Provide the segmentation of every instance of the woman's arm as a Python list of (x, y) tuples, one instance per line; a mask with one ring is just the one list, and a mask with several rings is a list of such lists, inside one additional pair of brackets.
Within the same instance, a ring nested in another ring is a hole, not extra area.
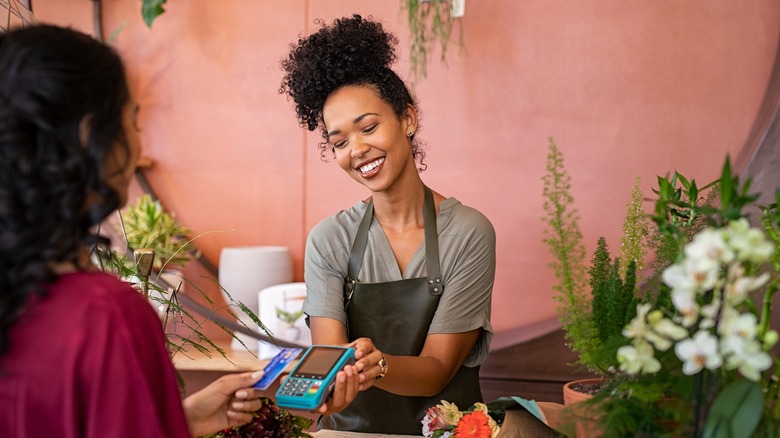
[[(358, 350), (355, 368), (358, 372), (359, 390), (364, 390), (373, 385), (395, 394), (413, 396), (428, 396), (437, 394), (447, 385), (457, 372), (481, 333), (481, 328), (464, 333), (446, 334), (428, 334), (422, 351), (419, 356), (394, 356), (382, 353), (368, 338), (361, 338), (350, 344), (347, 343), (346, 329), (343, 323), (329, 318), (320, 318), (312, 317), (311, 322), (312, 340), (314, 344), (335, 345), (354, 345)], [(381, 371), (378, 364), (383, 356), (388, 364), (387, 374), (380, 380), (375, 380)]]
[[(443, 334), (428, 334), (423, 349), (419, 356), (398, 356), (384, 355), (388, 367), (386, 375), (375, 383), (376, 386), (394, 394), (409, 396), (431, 396), (437, 394), (450, 382), (462, 365), (481, 333), (481, 329), (476, 329), (465, 333)], [(374, 365), (377, 370), (380, 366)]]

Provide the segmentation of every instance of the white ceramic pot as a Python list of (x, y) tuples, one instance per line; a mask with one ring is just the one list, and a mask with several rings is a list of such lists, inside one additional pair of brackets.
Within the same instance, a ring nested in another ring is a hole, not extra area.
[[(259, 316), (257, 299), (259, 291), (269, 286), (291, 282), (293, 277), (292, 261), (289, 248), (280, 246), (246, 246), (242, 247), (226, 247), (221, 250), (219, 262), (219, 282), (222, 287), (226, 302), (230, 304), (230, 298), (225, 294), (226, 290), (233, 300), (241, 302)], [(234, 339), (231, 344), (232, 348), (237, 349), (247, 348), (253, 351), (257, 349), (257, 340), (238, 333), (237, 337), (243, 341), (244, 345)], [(258, 327), (251, 319), (239, 309), (233, 307), (233, 311), (250, 329), (257, 331)]]

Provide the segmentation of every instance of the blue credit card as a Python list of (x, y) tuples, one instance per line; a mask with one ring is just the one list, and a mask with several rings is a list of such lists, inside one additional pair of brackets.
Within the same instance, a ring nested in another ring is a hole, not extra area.
[(273, 357), (269, 363), (263, 368), (264, 375), (253, 387), (257, 389), (264, 390), (271, 386), (271, 385), (287, 366), (289, 363), (297, 358), (303, 350), (300, 348), (283, 348), (277, 355)]

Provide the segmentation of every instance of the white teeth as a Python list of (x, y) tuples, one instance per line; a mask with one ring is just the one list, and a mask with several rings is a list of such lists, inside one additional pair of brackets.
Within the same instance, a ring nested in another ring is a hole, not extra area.
[(382, 158), (381, 158), (370, 163), (360, 167), (359, 170), (362, 173), (367, 173), (374, 169), (380, 165), (386, 160), (383, 156)]

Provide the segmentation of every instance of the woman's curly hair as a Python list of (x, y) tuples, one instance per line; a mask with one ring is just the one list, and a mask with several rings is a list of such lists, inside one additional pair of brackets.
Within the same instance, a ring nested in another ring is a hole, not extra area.
[[(101, 240), (92, 234), (91, 229), (119, 206), (120, 196), (104, 182), (103, 165), (118, 146), (129, 148), (122, 122), (123, 109), (130, 99), (123, 64), (114, 50), (86, 35), (70, 29), (40, 24), (30, 28), (14, 30), (0, 36), (0, 354), (8, 345), (8, 330), (23, 311), (31, 295), (44, 293), (46, 285), (56, 279), (50, 263), (74, 261), (81, 248)], [(80, 130), (83, 119), (89, 127), (85, 145)]]
[[(406, 83), (389, 67), (398, 59), (394, 48), (398, 43), (397, 38), (384, 30), (381, 23), (354, 15), (347, 18), (336, 19), (331, 26), (327, 26), (320, 20), (315, 21), (322, 26), (318, 31), (292, 44), (288, 57), (280, 62), (285, 73), (279, 92), (287, 95), (295, 102), (299, 125), (313, 131), (320, 126), (324, 140), (320, 144), (322, 158), (328, 150), (327, 134), (322, 117), (323, 105), (330, 94), (343, 86), (356, 85), (371, 85), (377, 90), (381, 98), (391, 106), (399, 119), (410, 105), (419, 108)], [(420, 162), (420, 170), (425, 169), (424, 152), (418, 141), (412, 137), (413, 156)]]

